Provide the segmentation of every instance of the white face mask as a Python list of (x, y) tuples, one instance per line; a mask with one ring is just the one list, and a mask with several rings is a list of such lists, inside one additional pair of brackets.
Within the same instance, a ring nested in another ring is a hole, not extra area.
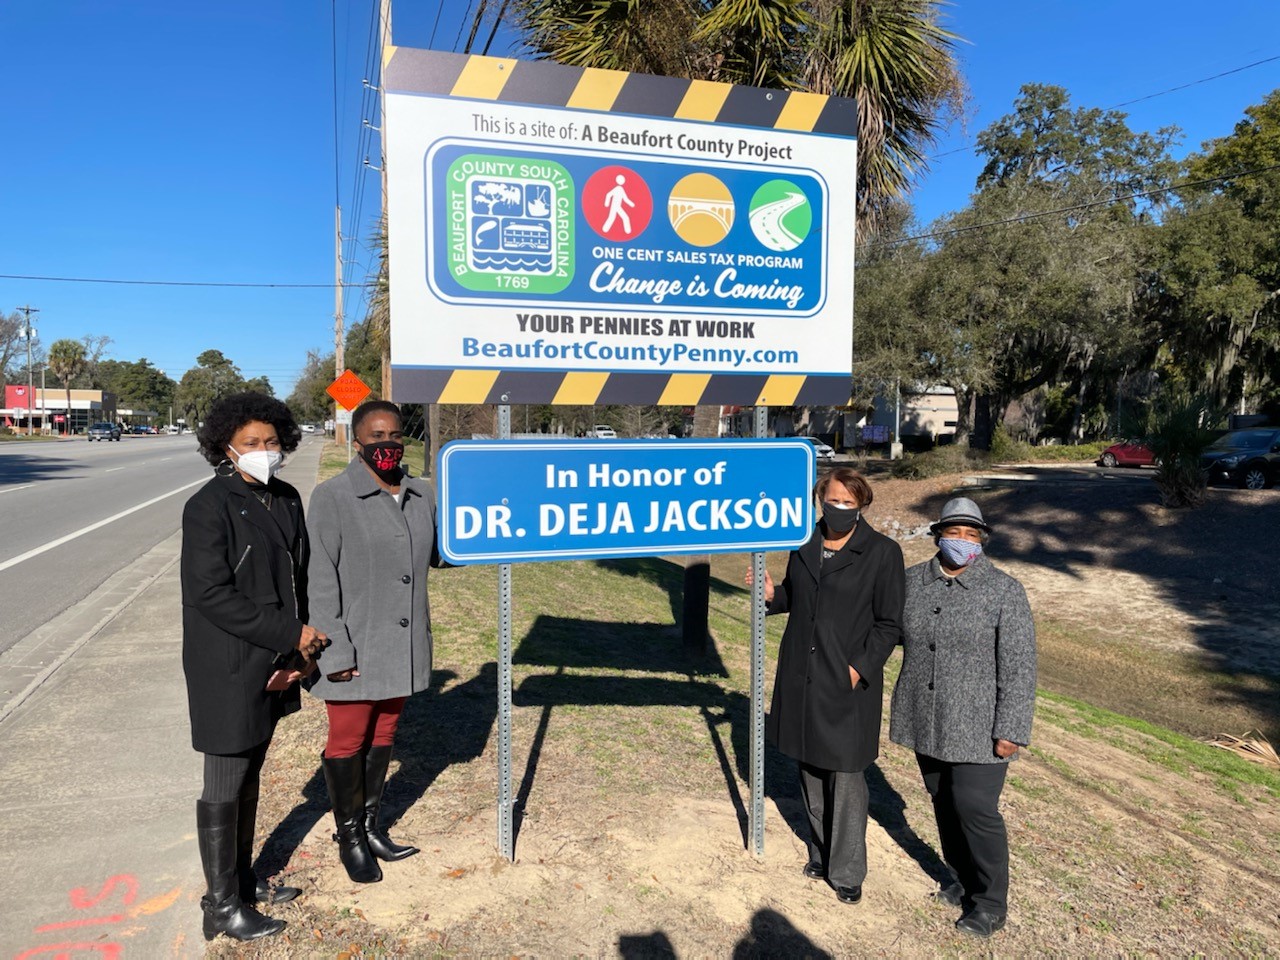
[(233, 448), (229, 447), (230, 452), (236, 454), (237, 459), (236, 466), (242, 471), (252, 477), (260, 483), (265, 484), (278, 473), (283, 463), (283, 455), (278, 451), (251, 451), (242, 455)]

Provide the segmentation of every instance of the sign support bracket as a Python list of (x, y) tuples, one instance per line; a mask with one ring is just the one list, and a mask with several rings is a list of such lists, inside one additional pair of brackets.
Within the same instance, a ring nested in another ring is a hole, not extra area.
[[(756, 552), (751, 555), (753, 582), (751, 594), (751, 676), (750, 806), (748, 821), (751, 852), (757, 857), (764, 856), (764, 703), (765, 637), (765, 552)], [(760, 403), (754, 409), (754, 435), (758, 440), (767, 437), (768, 407)]]
[[(514, 845), (511, 755), (512, 725), (512, 583), (510, 563), (498, 564), (498, 687), (497, 691), (498, 755), (497, 827), (499, 852), (507, 861), (514, 861)], [(505, 394), (497, 408), (497, 435), (499, 440), (509, 440), (511, 435), (511, 411)]]

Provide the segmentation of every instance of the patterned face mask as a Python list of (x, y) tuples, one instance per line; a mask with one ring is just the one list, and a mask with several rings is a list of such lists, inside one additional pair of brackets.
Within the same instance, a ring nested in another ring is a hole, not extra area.
[(947, 565), (954, 568), (966, 567), (983, 552), (982, 544), (959, 538), (941, 538), (937, 543), (942, 556)]
[(385, 441), (377, 443), (365, 444), (361, 446), (361, 457), (379, 478), (387, 482), (393, 482), (399, 479), (401, 475), (400, 464), (404, 455), (404, 444), (394, 441)]

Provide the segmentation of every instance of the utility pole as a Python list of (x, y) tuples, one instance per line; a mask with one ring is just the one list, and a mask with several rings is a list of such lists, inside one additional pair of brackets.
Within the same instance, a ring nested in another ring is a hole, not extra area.
[(42, 417), (42, 435), (46, 435), (48, 414), (45, 399), (45, 377), (47, 369), (47, 364), (42, 364), (41, 379), (40, 404)]
[(38, 313), (40, 309), (27, 306), (16, 308), (24, 313), (24, 337), (26, 341), (27, 351), (28, 385), (27, 397), (28, 419), (28, 436), (33, 436), (33, 414), (32, 410), (33, 394), (32, 343), (34, 334), (31, 325), (31, 314)]
[[(381, 158), (380, 167), (381, 193), (381, 221), (386, 231), (388, 211), (388, 189), (385, 99), (385, 78), (380, 66), (378, 85), (379, 115), (379, 131)], [(385, 65), (386, 50), (392, 43), (391, 8), (391, 0), (380, 0), (380, 64)], [(384, 345), (381, 360), (381, 394), (384, 399), (391, 399), (391, 379), (389, 337), (390, 333), (388, 328), (387, 341)]]
[[(342, 278), (343, 268), (341, 222), (341, 206), (335, 206), (335, 304), (334, 327), (335, 363), (335, 379), (345, 371), (345, 343), (343, 300), (343, 285)], [(346, 425), (337, 423), (337, 406), (335, 402), (334, 411), (335, 440), (340, 445), (346, 442)]]

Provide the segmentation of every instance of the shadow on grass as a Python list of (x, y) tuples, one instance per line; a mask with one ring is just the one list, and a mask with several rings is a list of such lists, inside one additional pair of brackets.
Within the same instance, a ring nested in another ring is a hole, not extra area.
[[(684, 615), (684, 586), (685, 568), (683, 564), (659, 557), (611, 559), (595, 561), (598, 566), (616, 573), (634, 577), (659, 587), (666, 592), (676, 631), (680, 631)], [(711, 576), (709, 580), (709, 588), (711, 595), (730, 596), (741, 590)]]
[[(380, 819), (384, 828), (394, 824), (450, 765), (469, 762), (482, 754), (496, 716), (497, 676), (496, 663), (484, 663), (476, 676), (441, 693), (441, 689), (457, 675), (450, 671), (434, 671), (429, 689), (408, 699), (397, 731), (395, 757), (401, 762), (398, 770), (387, 780)], [(302, 789), (302, 799), (273, 830), (265, 843), (255, 866), (259, 876), (270, 877), (285, 867), (306, 835), (331, 809), (318, 756), (314, 772)]]
[[(749, 845), (747, 802), (741, 786), (750, 780), (751, 697), (725, 688), (718, 678), (728, 676), (716, 654), (713, 672), (695, 672), (707, 660), (690, 655), (664, 625), (618, 624), (540, 616), (518, 646), (514, 659), (519, 663), (555, 667), (555, 673), (528, 676), (513, 693), (514, 704), (542, 709), (516, 797), (513, 827), (517, 843), (524, 812), (531, 794), (553, 709), (557, 706), (644, 707), (658, 705), (697, 709), (704, 721), (724, 779), (726, 792), (736, 811), (744, 848)], [(872, 798), (872, 813), (898, 845), (931, 876), (941, 880), (947, 872), (935, 853), (911, 828), (904, 817), (905, 802), (873, 765), (867, 775)], [(765, 742), (765, 791), (798, 839), (807, 840), (809, 826), (800, 796), (796, 763)], [(567, 672), (569, 668), (624, 669), (686, 676), (585, 675)]]

